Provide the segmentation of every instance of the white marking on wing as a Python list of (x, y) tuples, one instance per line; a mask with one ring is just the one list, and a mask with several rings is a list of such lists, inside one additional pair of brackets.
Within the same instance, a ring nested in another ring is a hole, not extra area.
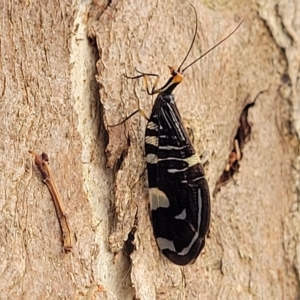
[(185, 159), (173, 157), (167, 157), (165, 158), (161, 158), (157, 160), (160, 161), (165, 161), (170, 160), (181, 161), (185, 161)]
[(172, 146), (168, 145), (166, 146), (159, 146), (159, 149), (164, 150), (182, 150), (188, 147), (186, 145), (181, 147), (176, 146)]
[(184, 210), (178, 215), (174, 217), (175, 219), (184, 220), (186, 219), (186, 209), (182, 209)]
[(145, 143), (150, 144), (154, 146), (158, 147), (158, 137), (156, 136), (146, 136), (145, 139)]
[(149, 153), (148, 155), (147, 153), (146, 159), (147, 163), (152, 164), (157, 164), (158, 159), (157, 155), (153, 154), (154, 153)]
[(199, 237), (199, 233), (201, 221), (201, 217), (202, 203), (201, 190), (199, 187), (198, 192), (198, 221), (196, 233), (188, 246), (185, 248), (179, 253), (176, 254), (180, 255), (184, 255), (188, 254), (191, 248), (195, 242), (198, 238)]
[(185, 160), (188, 164), (190, 168), (191, 167), (197, 164), (198, 163), (200, 163), (199, 157), (195, 154), (185, 159)]
[(158, 125), (155, 123), (151, 121), (149, 121), (147, 125), (147, 127), (148, 129), (158, 131)]
[(162, 250), (167, 249), (171, 251), (176, 252), (175, 247), (173, 241), (169, 240), (168, 239), (159, 237), (159, 238), (156, 239), (158, 245), (161, 251)]
[(167, 169), (168, 173), (174, 173), (183, 172), (189, 169), (189, 167), (185, 167), (187, 168), (179, 169)]
[(150, 203), (150, 208), (151, 210), (155, 210), (159, 208), (168, 208), (170, 205), (169, 199), (167, 197), (165, 193), (161, 191), (157, 188), (151, 188), (149, 189)]
[(192, 180), (192, 182), (195, 182), (204, 178), (206, 177), (204, 175), (200, 177), (198, 177)]

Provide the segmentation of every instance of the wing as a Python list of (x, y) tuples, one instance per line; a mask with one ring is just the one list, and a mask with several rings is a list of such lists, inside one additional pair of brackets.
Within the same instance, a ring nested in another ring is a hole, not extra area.
[(210, 199), (208, 187), (203, 168), (200, 163), (199, 159), (182, 124), (181, 118), (175, 103), (173, 95), (161, 95), (157, 97), (146, 131), (146, 152), (147, 156), (150, 202), (153, 228), (157, 243), (163, 254), (173, 262), (179, 265), (185, 265), (189, 263), (193, 263), (205, 245), (205, 237), (209, 228), (210, 214)]

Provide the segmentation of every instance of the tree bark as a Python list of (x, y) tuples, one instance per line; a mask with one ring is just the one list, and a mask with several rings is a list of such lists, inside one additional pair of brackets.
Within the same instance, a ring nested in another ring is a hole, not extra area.
[[(298, 23), (300, 11), (297, 2), (261, 0), (221, 2), (193, 1), (198, 17), (198, 31), (195, 43), (186, 64), (198, 57), (231, 32), (243, 18), (243, 24), (234, 35), (186, 71), (185, 79), (174, 91), (177, 106), (198, 153), (209, 152), (209, 160), (205, 167), (212, 197), (211, 227), (204, 251), (193, 265), (180, 267), (170, 262), (158, 251), (150, 223), (144, 143), (146, 121), (138, 114), (117, 127), (108, 127), (122, 121), (140, 105), (149, 117), (154, 99), (147, 95), (142, 80), (128, 80), (122, 75), (134, 76), (137, 70), (161, 75), (160, 86), (168, 79), (168, 65), (178, 67), (188, 51), (196, 25), (193, 10), (186, 1), (118, 1), (109, 3), (60, 1), (20, 2), (9, 1), (1, 2), (0, 79), (0, 138), (2, 146), (0, 188), (0, 229), (1, 259), (0, 299), (264, 299), (297, 299), (299, 295), (299, 179), (300, 93), (299, 74), (300, 28)], [(63, 201), (75, 241), (71, 253), (64, 253), (60, 226), (50, 194), (28, 150), (48, 153), (50, 165)], [(234, 143), (237, 138), (243, 155), (230, 166), (228, 158), (237, 153)], [(225, 167), (230, 168), (230, 176), (224, 177)]]

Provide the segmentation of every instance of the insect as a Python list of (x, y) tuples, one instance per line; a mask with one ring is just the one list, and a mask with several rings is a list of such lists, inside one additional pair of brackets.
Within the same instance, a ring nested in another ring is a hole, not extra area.
[[(171, 76), (163, 87), (156, 89), (159, 79), (157, 74), (144, 73), (137, 70), (139, 76), (131, 77), (124, 75), (128, 79), (137, 79), (143, 77), (147, 93), (151, 95), (158, 94), (152, 109), (151, 115), (146, 126), (145, 139), (145, 147), (148, 176), (151, 218), (155, 239), (160, 250), (169, 260), (178, 265), (186, 265), (194, 262), (205, 245), (205, 239), (209, 228), (210, 218), (210, 195), (208, 185), (203, 168), (185, 129), (172, 92), (177, 85), (183, 80), (185, 71), (195, 63), (230, 37), (239, 27), (243, 21), (226, 37), (187, 66), (181, 70), (184, 63), (188, 57), (194, 43), (197, 32), (197, 15), (196, 10), (192, 4), (196, 19), (195, 31), (191, 45), (184, 59), (178, 69), (169, 66)], [(157, 77), (150, 91), (148, 81), (149, 77)], [(126, 121), (138, 112), (145, 114), (142, 110), (138, 109), (118, 125)]]

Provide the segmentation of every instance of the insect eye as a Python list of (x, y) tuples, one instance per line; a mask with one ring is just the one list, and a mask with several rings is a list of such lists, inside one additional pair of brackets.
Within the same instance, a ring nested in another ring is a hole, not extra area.
[(177, 70), (173, 70), (171, 74), (174, 78), (176, 75), (178, 75), (178, 71)]

